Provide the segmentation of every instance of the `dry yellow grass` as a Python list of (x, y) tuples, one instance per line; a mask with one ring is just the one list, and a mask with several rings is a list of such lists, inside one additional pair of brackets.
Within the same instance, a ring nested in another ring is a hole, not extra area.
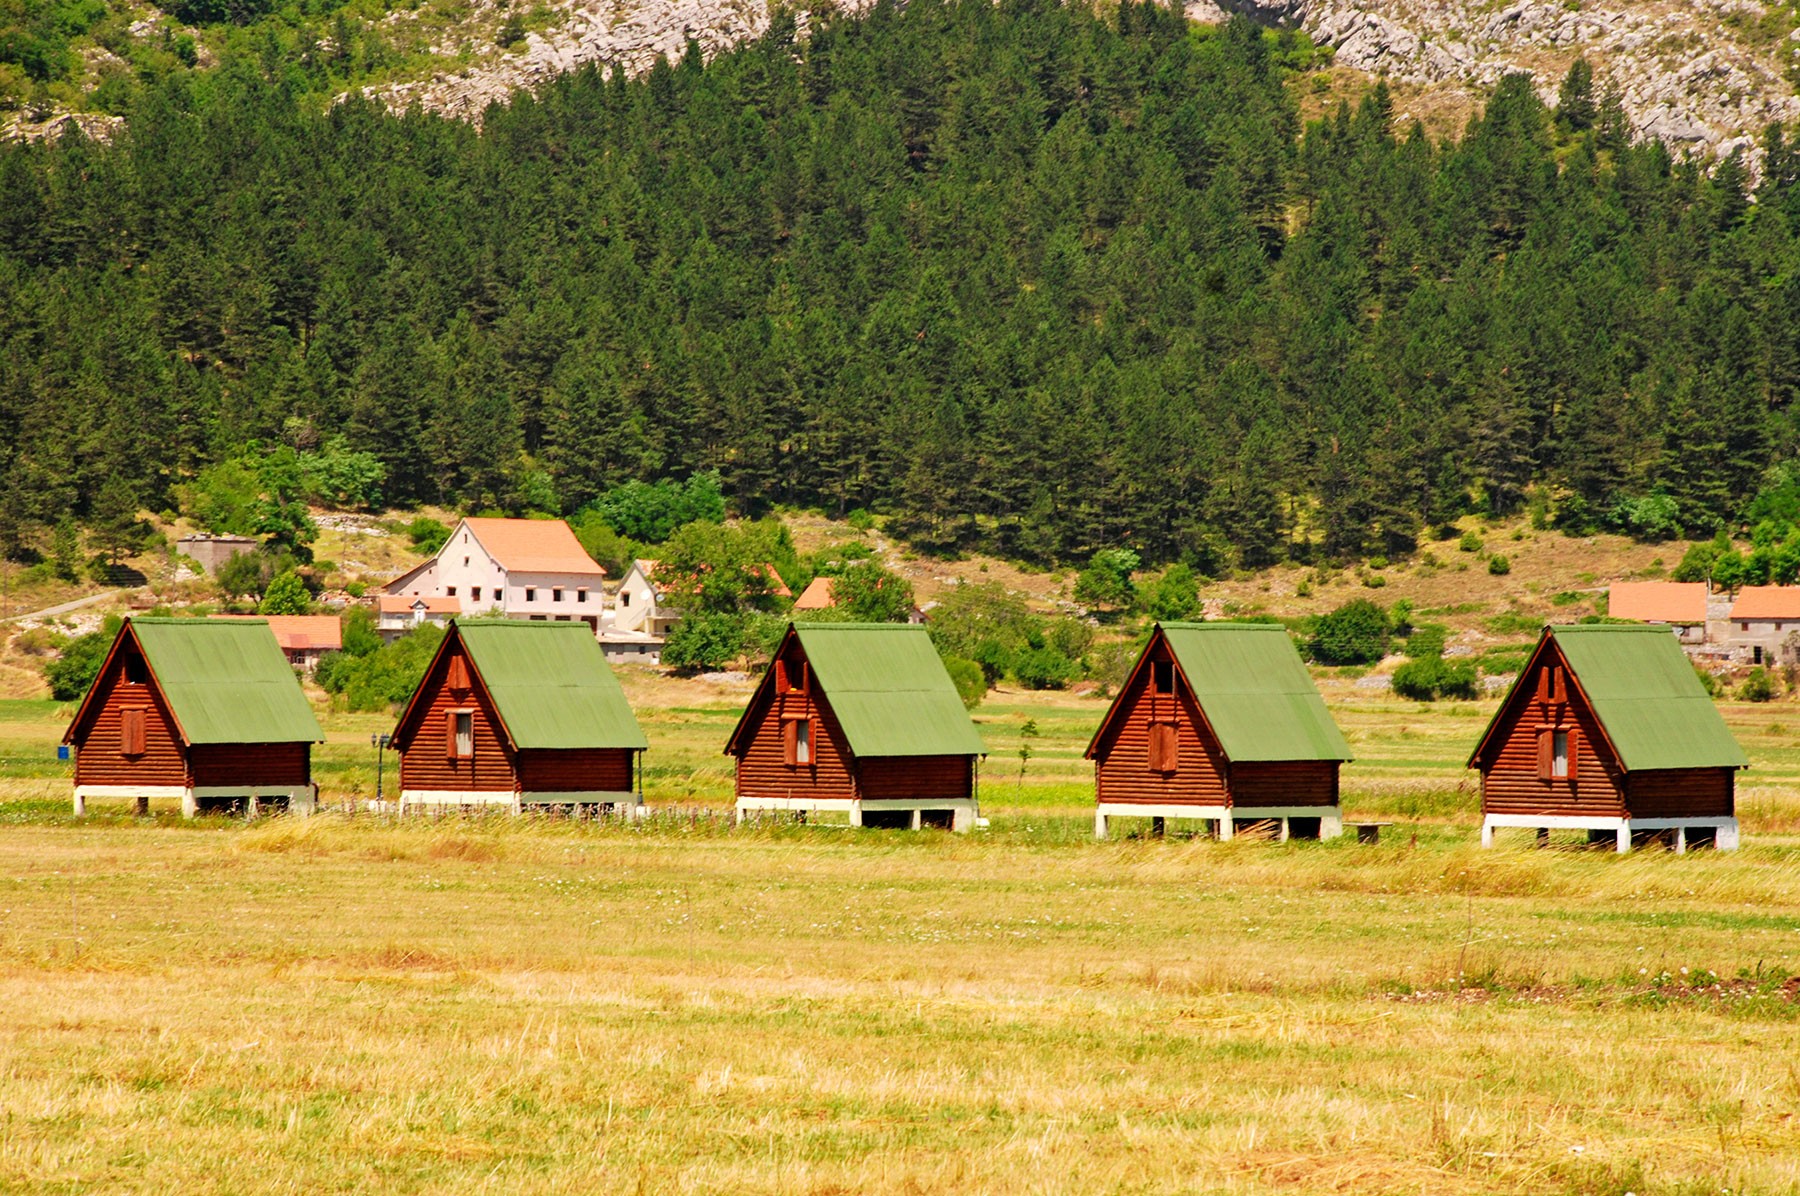
[(1427, 849), (1134, 842), (1103, 847), (925, 835), (637, 833), (566, 824), (388, 824), (325, 818), (258, 826), (15, 828), (0, 843), (0, 1000), (0, 1186), (22, 1190), (946, 1191), (1519, 1192), (1789, 1191), (1800, 1178), (1793, 1002), (1773, 986), (1696, 984), (1703, 971), (1773, 975), (1800, 964), (1793, 854), (1772, 849), (1681, 859)]

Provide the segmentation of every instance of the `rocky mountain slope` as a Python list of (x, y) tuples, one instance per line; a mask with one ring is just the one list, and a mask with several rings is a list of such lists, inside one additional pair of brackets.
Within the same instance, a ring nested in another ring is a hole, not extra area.
[[(1750, 143), (1770, 121), (1800, 119), (1800, 99), (1791, 78), (1800, 78), (1796, 11), (1749, 0), (1254, 0), (1189, 0), (1188, 13), (1198, 20), (1220, 20), (1237, 10), (1268, 26), (1298, 27), (1335, 50), (1338, 69), (1391, 79), (1418, 108), (1457, 113), (1473, 109), (1502, 73), (1530, 72), (1548, 100), (1577, 55), (1593, 62), (1599, 86), (1615, 85), (1637, 132), (1666, 140), (1672, 147), (1716, 154)], [(646, 69), (658, 54), (678, 55), (691, 34), (709, 51), (767, 28), (767, 0), (558, 0), (554, 27), (528, 34), (514, 49), (426, 79), (373, 89), (398, 107), (418, 103), (429, 109), (475, 119), (488, 103), (584, 62), (619, 64), (632, 71)]]
[(1505, 73), (1530, 72), (1546, 100), (1553, 100), (1558, 83), (1576, 56), (1585, 56), (1596, 68), (1597, 83), (1616, 86), (1635, 131), (1681, 147), (1724, 153), (1757, 137), (1769, 122), (1800, 118), (1794, 80), (1800, 77), (1800, 20), (1792, 8), (1745, 0), (1524, 0), (1477, 3), (1460, 0), (1193, 0), (1188, 11), (1198, 19), (1217, 19), (1238, 10), (1267, 25), (1297, 26), (1336, 51), (1337, 65), (1425, 90), (1483, 91)]

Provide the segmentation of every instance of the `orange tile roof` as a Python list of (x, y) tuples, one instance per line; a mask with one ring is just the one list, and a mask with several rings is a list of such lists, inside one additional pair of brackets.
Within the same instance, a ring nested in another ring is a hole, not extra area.
[[(764, 563), (747, 567), (746, 572), (764, 578), (768, 585), (768, 592), (781, 597), (790, 597), (792, 593), (772, 564)], [(647, 579), (653, 580), (661, 561), (655, 559), (636, 558), (634, 563), (640, 573)]]
[(214, 615), (213, 618), (237, 619), (259, 618), (267, 622), (281, 648), (286, 651), (311, 649), (336, 650), (342, 647), (341, 623), (336, 616), (266, 616)]
[(378, 611), (383, 614), (401, 614), (410, 613), (414, 603), (423, 601), (428, 615), (456, 615), (461, 613), (462, 607), (460, 599), (453, 597), (394, 595), (383, 595), (378, 598)]
[(1707, 585), (1702, 582), (1687, 583), (1669, 582), (1621, 582), (1610, 587), (1607, 612), (1610, 617), (1650, 622), (1677, 624), (1700, 624), (1706, 621)]
[(462, 521), (487, 551), (507, 572), (559, 573), (605, 575), (604, 569), (592, 560), (565, 521), (471, 517)]
[(1730, 619), (1771, 619), (1800, 621), (1800, 586), (1777, 586), (1745, 586), (1741, 588), (1731, 610)]
[(822, 610), (834, 607), (833, 579), (829, 577), (816, 577), (808, 585), (794, 604), (793, 610)]

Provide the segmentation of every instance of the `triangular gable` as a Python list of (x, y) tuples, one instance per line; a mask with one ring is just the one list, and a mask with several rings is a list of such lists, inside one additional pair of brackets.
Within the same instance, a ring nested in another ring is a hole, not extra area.
[(153, 700), (174, 729), (184, 747), (189, 743), (179, 720), (131, 629), (131, 622), (127, 621), (120, 629), (61, 740), (65, 744), (78, 744), (86, 740), (104, 705), (103, 693), (108, 693), (120, 683), (114, 677), (123, 673), (122, 651), (134, 651), (145, 660), (148, 686)]
[[(790, 625), (775, 656), (780, 657), (797, 639), (818, 699), (829, 706), (843, 733), (845, 749), (855, 757), (904, 757), (938, 755), (985, 755), (987, 749), (923, 627), (899, 624), (811, 624)], [(772, 663), (729, 739), (725, 752), (734, 756), (753, 715), (773, 691)]]
[[(745, 706), (726, 744), (724, 755), (739, 756), (738, 746), (749, 728), (760, 723), (762, 711), (773, 701), (775, 687), (774, 664), (784, 656), (791, 645), (798, 642), (794, 626), (790, 624), (772, 655), (771, 660), (750, 700)], [(813, 696), (815, 701), (820, 701), (823, 696), (815, 691)]]
[[(1102, 742), (1107, 740), (1125, 714), (1124, 709), (1128, 698), (1136, 698), (1149, 684), (1146, 675), (1155, 655), (1154, 650), (1159, 644), (1167, 645), (1162, 627), (1158, 625), (1153, 628), (1152, 634), (1084, 751), (1084, 759), (1097, 759)], [(1218, 736), (1208, 720), (1205, 709), (1195, 696), (1192, 685), (1187, 680), (1178, 659), (1171, 650), (1168, 656), (1183, 683), (1181, 699), (1197, 713), (1196, 728), (1201, 734), (1201, 738), (1213, 747), (1219, 747)]]
[(1470, 768), (1480, 767), (1497, 732), (1517, 709), (1529, 705), (1537, 693), (1536, 678), (1541, 668), (1556, 666), (1564, 668), (1568, 692), (1574, 695), (1573, 701), (1594, 715), (1595, 724), (1600, 727), (1601, 737), (1592, 746), (1614, 766), (1623, 769), (1619, 753), (1574, 671), (1568, 664), (1552, 636), (1550, 627), (1545, 626), (1537, 645), (1515, 677), (1465, 765)]
[(444, 637), (397, 721), (390, 742), (396, 751), (407, 751), (431, 703), (427, 695), (448, 684), (448, 679), (438, 680), (448, 668), (448, 660), (453, 650), (460, 650), (467, 661), (471, 692), (479, 695), (482, 710), (491, 713), (496, 727), (509, 754), (515, 754), (517, 749), (496, 703), (488, 690), (472, 657), (463, 645), (458, 625), (453, 619), (448, 625)]
[(1534, 693), (1534, 678), (1551, 653), (1565, 668), (1572, 693), (1594, 716), (1619, 767), (1627, 771), (1748, 766), (1748, 762), (1670, 631), (1653, 627), (1597, 624), (1546, 628), (1525, 668), (1521, 671), (1470, 756), (1469, 767), (1478, 767), (1489, 758), (1489, 749), (1503, 716)]
[(458, 635), (513, 742), (520, 750), (608, 748), (644, 750), (649, 746), (621, 687), (587, 623), (500, 621), (470, 622), (459, 626)]

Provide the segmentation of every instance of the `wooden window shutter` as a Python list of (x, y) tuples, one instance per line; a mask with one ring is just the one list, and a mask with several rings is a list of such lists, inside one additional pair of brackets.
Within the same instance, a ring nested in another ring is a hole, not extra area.
[(1553, 667), (1546, 666), (1540, 670), (1537, 680), (1537, 700), (1541, 703), (1547, 704), (1551, 702), (1552, 679)]
[(146, 750), (146, 712), (142, 709), (128, 709), (121, 712), (121, 754), (128, 756), (142, 755)]
[(1572, 726), (1567, 729), (1566, 750), (1567, 754), (1566, 773), (1566, 778), (1571, 784), (1577, 780), (1578, 770), (1579, 729)]
[(452, 710), (444, 712), (444, 727), (446, 758), (453, 760), (457, 758), (457, 743), (456, 726), (457, 712)]
[(793, 688), (804, 694), (808, 688), (808, 667), (805, 661), (794, 662), (791, 666), (794, 671), (794, 679)]
[(1176, 725), (1171, 722), (1153, 722), (1149, 729), (1149, 769), (1154, 772), (1169, 773), (1176, 771), (1178, 758), (1178, 741)]
[(790, 665), (786, 660), (777, 659), (774, 665), (776, 692), (782, 695), (789, 693), (792, 687), (790, 680)]
[(783, 763), (789, 766), (795, 766), (797, 762), (797, 720), (787, 719), (782, 721)]
[(1537, 728), (1537, 765), (1538, 775), (1541, 780), (1551, 780), (1553, 765), (1553, 728), (1546, 726)]
[(447, 686), (453, 690), (467, 690), (471, 687), (467, 660), (459, 653), (451, 657), (448, 664), (447, 677)]

